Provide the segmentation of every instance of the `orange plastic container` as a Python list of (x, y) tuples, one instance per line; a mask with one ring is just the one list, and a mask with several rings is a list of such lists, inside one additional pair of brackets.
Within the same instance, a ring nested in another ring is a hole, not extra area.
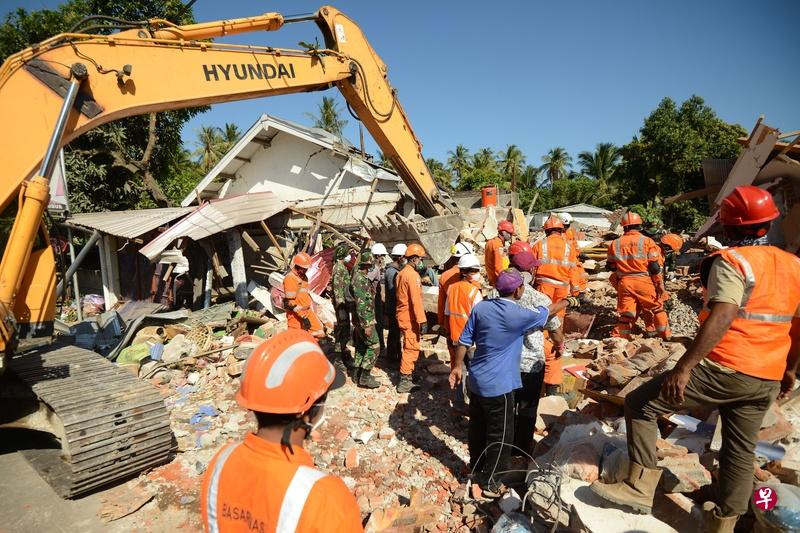
[(497, 205), (497, 186), (488, 186), (482, 188), (481, 206), (484, 207)]

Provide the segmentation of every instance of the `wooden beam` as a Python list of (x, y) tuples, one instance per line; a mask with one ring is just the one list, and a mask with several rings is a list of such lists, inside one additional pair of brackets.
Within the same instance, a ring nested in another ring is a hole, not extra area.
[(293, 207), (289, 207), (288, 209), (301, 215), (305, 217), (310, 220), (317, 222), (323, 227), (330, 231), (356, 249), (360, 249), (362, 247), (358, 244), (357, 244), (332, 226), (326, 223), (322, 222), (320, 218), (313, 215), (302, 210)]
[(705, 188), (692, 191), (671, 196), (664, 199), (664, 205), (669, 205), (676, 202), (688, 200), (712, 194), (717, 193), (721, 190), (723, 184), (715, 184)]
[(271, 146), (271, 139), (263, 139), (259, 137), (254, 137), (249, 141), (266, 148), (270, 148)]
[(260, 248), (258, 245), (246, 231), (247, 230), (242, 230), (241, 235), (242, 238), (254, 252), (259, 253), (261, 252)]
[(286, 266), (289, 266), (289, 261), (285, 254), (283, 249), (278, 242), (276, 238), (270, 229), (263, 220), (260, 223), (264, 231), (267, 235), (270, 240), (280, 254)]
[(242, 245), (240, 233), (236, 228), (226, 231), (226, 233), (231, 260), (232, 279), (235, 292), (235, 298), (237, 305), (245, 310), (248, 306), (247, 279), (243, 255)]
[(233, 174), (220, 172), (217, 176), (217, 178), (228, 179), (233, 180), (237, 179), (236, 175)]
[(234, 159), (241, 161), (243, 161), (247, 163), (251, 163), (251, 159), (249, 158), (247, 158), (237, 155), (233, 157), (235, 158)]

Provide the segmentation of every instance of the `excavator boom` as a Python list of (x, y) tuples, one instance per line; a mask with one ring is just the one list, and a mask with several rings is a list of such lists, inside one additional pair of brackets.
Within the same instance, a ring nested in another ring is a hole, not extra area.
[[(415, 197), (423, 215), (439, 219), (432, 244), (452, 244), (460, 228), (453, 220), (455, 210), (439, 193), (422, 156), (421, 147), (387, 77), (387, 68), (354, 22), (336, 9), (325, 5), (314, 16), (288, 20), (279, 14), (178, 26), (161, 19), (111, 35), (71, 33), (59, 35), (9, 57), (0, 69), (0, 113), (8, 127), (0, 129), (1, 162), (0, 213), (8, 214), (12, 202), (17, 202), (17, 213), (0, 262), (0, 363), (7, 361), (14, 375), (35, 395), (22, 417), (11, 416), (6, 400), (0, 413), (0, 425), (21, 424), (33, 427), (47, 419), (49, 431), (62, 439), (62, 454), (32, 460), (63, 496), (74, 496), (102, 484), (165, 461), (169, 453), (171, 435), (164, 405), (145, 385), (96, 354), (72, 347), (41, 348), (25, 354), (13, 354), (19, 335), (46, 336), (51, 333), (55, 309), (55, 263), (42, 217), (49, 200), (49, 182), (55, 151), (94, 127), (128, 116), (229, 101), (338, 88)], [(286, 23), (314, 20), (324, 35), (325, 48), (297, 50), (215, 43), (207, 40), (237, 33), (280, 30)], [(45, 246), (34, 247), (37, 235)]]

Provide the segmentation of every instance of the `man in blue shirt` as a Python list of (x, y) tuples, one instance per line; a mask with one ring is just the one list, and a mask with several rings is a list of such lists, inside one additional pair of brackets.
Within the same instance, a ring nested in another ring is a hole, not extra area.
[(508, 471), (510, 451), (514, 440), (514, 390), (522, 387), (519, 370), (524, 333), (530, 329), (541, 328), (547, 323), (549, 315), (554, 314), (567, 307), (567, 301), (563, 300), (550, 306), (527, 309), (516, 304), (524, 292), (523, 277), (517, 270), (507, 269), (498, 276), (496, 288), (501, 297), (478, 302), (472, 310), (467, 323), (459, 339), (450, 376), (450, 384), (453, 389), (462, 381), (461, 365), (468, 347), (475, 345), (476, 349), (470, 361), (470, 371), (467, 382), (470, 398), (470, 415), (468, 437), (471, 469), (476, 483), (492, 492), (497, 492), (499, 475), (495, 479), (495, 473)]

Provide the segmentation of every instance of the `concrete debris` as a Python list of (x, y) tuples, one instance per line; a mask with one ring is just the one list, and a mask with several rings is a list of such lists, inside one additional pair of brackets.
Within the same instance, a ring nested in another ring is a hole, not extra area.
[(701, 464), (698, 454), (694, 453), (690, 453), (680, 456), (668, 456), (658, 461), (658, 466), (664, 470), (660, 483), (662, 488), (666, 492), (691, 493), (706, 485), (711, 484), (711, 475), (707, 469)]

